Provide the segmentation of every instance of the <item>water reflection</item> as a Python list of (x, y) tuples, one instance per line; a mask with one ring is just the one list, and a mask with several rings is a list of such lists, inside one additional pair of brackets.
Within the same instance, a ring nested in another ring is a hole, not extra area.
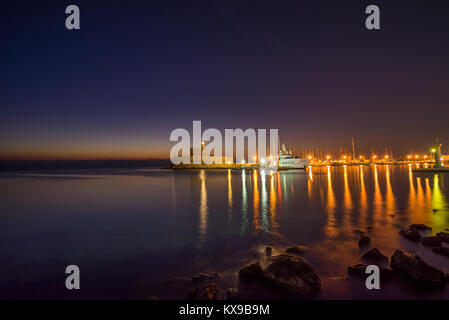
[(332, 187), (331, 170), (330, 166), (327, 166), (327, 183), (328, 187), (327, 192), (327, 214), (328, 212), (327, 224), (325, 230), (328, 237), (333, 237), (337, 235), (336, 223), (335, 214), (336, 201)]
[(267, 216), (268, 212), (267, 211), (268, 201), (266, 185), (266, 177), (265, 172), (262, 172), (261, 177), (262, 190), (261, 195), (261, 217), (262, 223), (261, 223), (263, 231), (267, 232), (269, 231), (268, 226), (268, 220)]
[(228, 223), (230, 223), (232, 216), (232, 202), (233, 204), (232, 195), (232, 178), (231, 171), (232, 170), (228, 169)]
[(386, 165), (386, 194), (385, 198), (386, 204), (386, 210), (387, 214), (392, 215), (394, 215), (396, 211), (396, 202), (395, 198), (391, 184), (390, 174), (390, 170), (389, 165)]
[(448, 225), (448, 205), (445, 197), (440, 188), (439, 174), (434, 174), (433, 185), (432, 202), (432, 206), (434, 214), (432, 216), (432, 224), (437, 227), (441, 229)]
[[(228, 225), (232, 228), (233, 218), (240, 226), (240, 234), (244, 236), (261, 230), (266, 233), (276, 233), (283, 234), (289, 226), (283, 215), (292, 221), (307, 219), (318, 225), (321, 218), (326, 218), (320, 223), (327, 239), (347, 237), (351, 229), (364, 229), (369, 226), (385, 228), (390, 234), (397, 234), (397, 230), (393, 230), (400, 220), (412, 223), (430, 223), (439, 231), (448, 227), (448, 207), (439, 174), (428, 176), (415, 176), (410, 166), (372, 165), (374, 166), (353, 166), (310, 168), (306, 171), (266, 172), (264, 170), (240, 171), (241, 197), (233, 188), (232, 170), (228, 170), (226, 175), (227, 195), (227, 204), (226, 208)], [(209, 227), (208, 222), (211, 203), (210, 186), (216, 183), (217, 172), (207, 183), (208, 171), (203, 170), (199, 171), (200, 190), (199, 215), (199, 238), (200, 248), (208, 239)], [(324, 216), (319, 214), (320, 210), (324, 212)], [(295, 189), (304, 191), (295, 193)]]
[(368, 223), (367, 219), (368, 213), (368, 199), (366, 190), (365, 186), (364, 175), (364, 165), (360, 166), (360, 219), (361, 221), (365, 221), (365, 223)]
[(254, 192), (253, 199), (253, 206), (254, 218), (253, 220), (254, 228), (256, 231), (260, 230), (259, 215), (259, 206), (260, 198), (259, 194), (258, 177), (258, 172), (257, 170), (253, 170), (253, 194)]
[(248, 213), (247, 198), (246, 179), (246, 170), (242, 170), (241, 178), (242, 184), (242, 225), (241, 232), (243, 235), (246, 231), (248, 224)]
[(272, 173), (270, 176), (270, 218), (271, 230), (275, 232), (278, 228), (278, 227), (276, 219), (277, 214), (276, 201), (275, 181), (275, 177)]
[(201, 185), (199, 215), (199, 247), (203, 247), (207, 239), (207, 230), (208, 208), (208, 201), (206, 183), (206, 175), (205, 170), (201, 170), (199, 174), (200, 184)]

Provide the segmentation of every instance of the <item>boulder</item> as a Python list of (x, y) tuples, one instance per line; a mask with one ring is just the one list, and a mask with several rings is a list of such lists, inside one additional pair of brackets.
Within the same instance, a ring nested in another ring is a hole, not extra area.
[(366, 259), (374, 261), (383, 261), (388, 260), (388, 257), (387, 257), (380, 252), (377, 248), (373, 248), (371, 249), (370, 249), (361, 255), (362, 260), (363, 259)]
[(309, 264), (302, 258), (294, 255), (286, 254), (282, 254), (272, 258), (272, 262), (265, 271), (264, 276), (266, 283), (277, 289), (301, 296), (317, 294), (321, 289), (321, 281)]
[(422, 237), (421, 239), (421, 243), (422, 241), (423, 245), (433, 247), (440, 247), (441, 245), (441, 239), (437, 237), (433, 236), (430, 236), (426, 237)]
[(401, 235), (406, 238), (412, 241), (419, 242), (421, 237), (418, 231), (413, 229), (402, 229), (400, 232)]
[[(354, 265), (348, 266), (347, 270), (349, 274), (357, 275), (359, 276), (366, 277), (369, 275), (365, 272), (368, 265), (364, 264), (356, 264)], [(394, 276), (395, 274), (394, 270), (387, 268), (385, 268), (379, 267), (380, 271), (380, 276), (384, 278), (390, 278)]]
[(195, 282), (197, 282), (205, 280), (215, 279), (221, 277), (221, 273), (217, 272), (213, 272), (205, 271), (206, 272), (201, 272), (191, 277), (191, 280)]
[(210, 283), (210, 284), (204, 287), (198, 288), (196, 288), (189, 293), (188, 298), (190, 300), (215, 300), (218, 298), (219, 290), (218, 286), (214, 283)]
[(304, 246), (293, 246), (285, 249), (285, 250), (287, 253), (302, 256), (306, 252), (308, 248)]
[(431, 248), (433, 249), (431, 250), (435, 252), (446, 256), (449, 257), (449, 248), (447, 247), (433, 247), (435, 248)]
[(440, 232), (436, 234), (436, 238), (437, 236), (441, 241), (446, 242), (448, 242), (449, 244), (449, 233), (445, 232)]
[(362, 235), (361, 235), (359, 240), (358, 243), (359, 247), (365, 246), (369, 245), (370, 241), (370, 238), (366, 236)]
[(239, 270), (239, 277), (246, 280), (256, 279), (261, 278), (263, 274), (263, 270), (259, 261), (246, 265)]
[(423, 231), (431, 230), (432, 228), (424, 224), (411, 224), (409, 227), (409, 229), (413, 229)]
[(416, 280), (420, 283), (427, 285), (436, 286), (441, 286), (445, 284), (445, 273), (425, 263), (418, 255), (405, 253), (397, 249), (391, 258), (391, 267), (396, 270), (412, 279)]

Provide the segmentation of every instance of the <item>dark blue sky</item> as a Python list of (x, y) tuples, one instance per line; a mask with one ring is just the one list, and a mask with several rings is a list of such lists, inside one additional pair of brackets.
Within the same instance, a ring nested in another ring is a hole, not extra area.
[[(0, 158), (130, 158), (167, 157), (170, 149), (169, 133), (178, 126), (191, 130), (192, 120), (202, 120), (204, 127), (227, 128), (279, 128), (282, 141), (294, 149), (321, 148), (327, 152), (337, 152), (342, 146), (350, 150), (351, 137), (355, 138), (358, 151), (368, 152), (373, 146), (379, 154), (387, 147), (397, 153), (424, 152), (435, 136), (440, 136), (445, 153), (449, 153), (449, 4), (448, 0), (416, 1), (397, 0), (393, 1), (277, 1), (212, 1), (10, 1), (2, 2), (0, 28), (1, 51), (0, 110)], [(65, 29), (65, 7), (70, 4), (79, 5), (81, 13), (81, 29), (73, 32)], [(365, 6), (375, 4), (381, 8), (381, 31), (365, 30)]]

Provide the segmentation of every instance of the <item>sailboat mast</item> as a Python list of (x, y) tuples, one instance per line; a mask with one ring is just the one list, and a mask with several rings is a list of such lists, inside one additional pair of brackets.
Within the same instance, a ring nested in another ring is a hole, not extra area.
[(355, 159), (355, 151), (354, 138), (352, 138), (352, 148), (353, 158), (353, 162)]

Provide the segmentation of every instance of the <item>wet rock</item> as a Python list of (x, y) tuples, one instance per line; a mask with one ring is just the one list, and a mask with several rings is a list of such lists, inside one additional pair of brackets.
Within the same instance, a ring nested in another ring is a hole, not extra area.
[(420, 283), (427, 285), (436, 286), (445, 284), (445, 273), (429, 265), (423, 261), (421, 259), (418, 255), (405, 253), (397, 249), (394, 254), (391, 258), (391, 267), (396, 270), (412, 279), (416, 280)]
[(447, 247), (433, 247), (435, 248), (431, 248), (433, 249), (431, 250), (435, 252), (446, 256), (449, 257), (449, 248)]
[(431, 230), (432, 228), (424, 224), (411, 224), (409, 227), (409, 229), (413, 229), (423, 231)]
[(216, 300), (218, 296), (219, 292), (219, 289), (216, 283), (211, 283), (210, 284), (204, 287), (200, 288), (196, 288), (191, 291), (188, 296), (189, 301), (190, 300)]
[(440, 247), (441, 245), (441, 239), (437, 237), (433, 236), (429, 236), (427, 237), (423, 237), (421, 238), (421, 242), (426, 246), (436, 247)]
[(439, 232), (441, 233), (437, 233), (436, 236), (437, 237), (442, 241), (444, 242), (448, 242), (449, 244), (449, 233), (445, 232)]
[(191, 277), (191, 280), (195, 282), (197, 282), (205, 280), (215, 279), (221, 277), (221, 273), (217, 272), (213, 272), (205, 271), (206, 272), (201, 272)]
[(268, 246), (264, 249), (266, 250), (266, 254), (267, 256), (271, 256), (272, 252), (272, 248)]
[[(356, 264), (354, 265), (348, 266), (348, 273), (351, 274), (360, 276), (365, 277), (369, 275), (365, 272), (368, 265), (366, 264)], [(380, 276), (384, 278), (390, 278), (394, 276), (395, 275), (395, 271), (391, 269), (379, 267), (380, 272)]]
[(374, 261), (383, 261), (388, 260), (388, 257), (387, 257), (380, 252), (377, 248), (373, 248), (371, 249), (370, 249), (361, 255), (362, 260), (363, 259), (366, 259)]
[(369, 237), (362, 235), (361, 236), (358, 242), (359, 247), (365, 246), (369, 245), (370, 241), (370, 237)]
[(261, 278), (263, 274), (263, 270), (259, 261), (246, 265), (239, 270), (239, 277), (246, 280), (256, 279)]
[(282, 254), (272, 258), (272, 262), (265, 271), (264, 276), (264, 280), (269, 284), (275, 288), (302, 296), (307, 295), (312, 295), (318, 293), (321, 289), (321, 281), (309, 264), (302, 258), (294, 255), (286, 254)]
[(401, 235), (406, 238), (412, 241), (419, 242), (421, 237), (418, 231), (413, 229), (402, 229), (400, 232)]
[(285, 249), (285, 250), (287, 253), (302, 256), (308, 249), (308, 248), (304, 246), (293, 246)]

